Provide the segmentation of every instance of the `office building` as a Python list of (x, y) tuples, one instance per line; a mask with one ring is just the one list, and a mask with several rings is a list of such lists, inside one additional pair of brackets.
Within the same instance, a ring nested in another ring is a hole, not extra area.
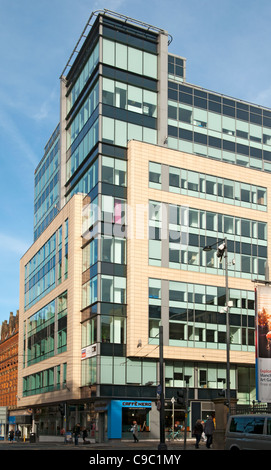
[[(172, 424), (172, 402), (180, 388), (189, 387), (189, 427), (198, 416), (204, 418), (214, 410), (213, 401), (226, 386), (227, 369), (226, 358), (227, 343), (225, 265), (216, 255), (217, 244), (227, 238), (230, 308), (230, 394), (241, 404), (250, 404), (255, 397), (254, 279), (265, 281), (270, 233), (269, 190), (271, 163), (271, 110), (211, 91), (186, 82), (186, 59), (170, 53), (171, 36), (167, 31), (104, 9), (92, 14), (60, 77), (60, 118), (35, 174), (35, 214), (34, 243), (21, 260), (19, 397), (21, 406), (31, 407), (40, 435), (58, 434), (64, 425), (70, 430), (77, 421), (89, 429), (93, 439), (124, 438), (134, 418), (138, 420), (143, 438), (159, 437), (159, 412), (157, 408), (157, 393), (159, 382), (159, 325), (163, 324), (165, 372), (166, 428)], [(175, 420), (182, 422), (185, 414), (175, 402)], [(203, 251), (207, 245), (214, 247), (213, 251)]]

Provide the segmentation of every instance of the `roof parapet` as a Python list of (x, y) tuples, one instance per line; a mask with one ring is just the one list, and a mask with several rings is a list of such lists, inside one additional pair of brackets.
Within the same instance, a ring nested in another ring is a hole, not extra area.
[(119, 19), (125, 22), (128, 22), (144, 28), (148, 30), (151, 30), (160, 34), (164, 34), (168, 36), (169, 40), (168, 39), (168, 44), (172, 43), (173, 38), (168, 32), (162, 29), (141, 21), (118, 13), (107, 9), (101, 10), (96, 10), (92, 12), (80, 37), (75, 46), (72, 53), (69, 58), (67, 63), (60, 76), (60, 79), (63, 79), (67, 68), (72, 66), (76, 57), (80, 50), (93, 24), (91, 24), (92, 18), (99, 15), (106, 15), (114, 17)]

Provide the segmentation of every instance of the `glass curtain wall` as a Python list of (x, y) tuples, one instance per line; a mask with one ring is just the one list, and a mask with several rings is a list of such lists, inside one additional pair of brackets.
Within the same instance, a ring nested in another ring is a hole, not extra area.
[(222, 95), (211, 93), (191, 86), (169, 81), (168, 100), (168, 130), (169, 134), (168, 143), (169, 147), (190, 153), (215, 159), (242, 166), (271, 172), (271, 111), (265, 108), (228, 98)]

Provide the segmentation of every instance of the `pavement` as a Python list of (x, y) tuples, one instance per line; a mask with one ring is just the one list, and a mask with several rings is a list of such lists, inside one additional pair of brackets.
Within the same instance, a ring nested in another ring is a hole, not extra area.
[[(0, 451), (5, 450), (26, 450), (30, 451), (35, 450), (63, 450), (67, 451), (71, 450), (76, 451), (101, 451), (105, 452), (126, 450), (134, 452), (151, 451), (159, 451), (159, 440), (142, 440), (135, 444), (132, 440), (112, 440), (102, 443), (96, 443), (84, 444), (80, 438), (78, 446), (71, 442), (67, 444), (59, 442), (39, 442), (38, 440), (34, 443), (20, 441), (20, 442), (15, 441), (11, 442), (5, 440), (0, 442)], [(193, 450), (198, 453), (201, 450), (213, 450), (211, 449), (207, 449), (205, 442), (201, 441), (199, 449), (195, 449), (195, 439), (187, 439), (185, 449), (184, 448), (184, 440), (170, 441), (165, 442), (167, 449), (165, 450), (176, 452), (186, 450)]]

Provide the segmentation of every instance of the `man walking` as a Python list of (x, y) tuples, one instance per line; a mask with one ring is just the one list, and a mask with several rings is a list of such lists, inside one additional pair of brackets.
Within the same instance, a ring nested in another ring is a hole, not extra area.
[(206, 447), (209, 449), (212, 443), (213, 434), (214, 430), (214, 423), (212, 417), (213, 416), (209, 416), (205, 424), (204, 428), (204, 432), (207, 439), (206, 442)]

